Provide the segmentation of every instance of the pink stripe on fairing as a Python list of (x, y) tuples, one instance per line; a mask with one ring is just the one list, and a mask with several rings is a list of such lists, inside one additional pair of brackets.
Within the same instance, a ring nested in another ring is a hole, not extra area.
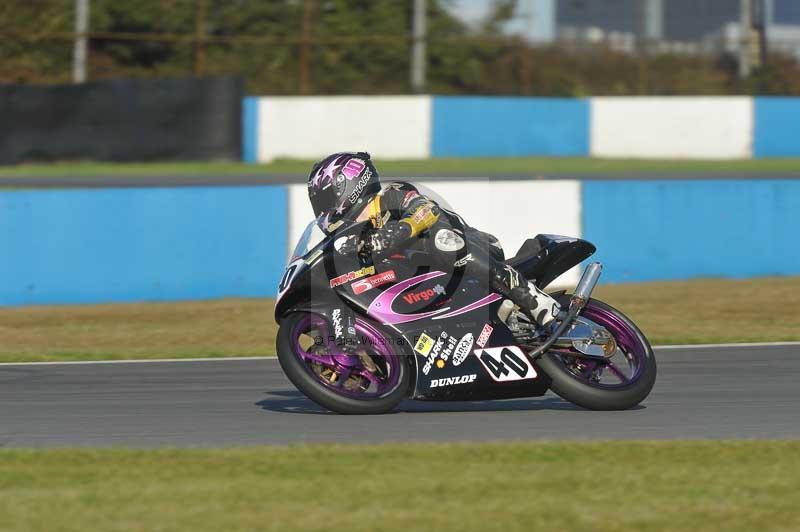
[(402, 292), (411, 287), (430, 279), (436, 278), (446, 274), (440, 271), (429, 272), (429, 273), (413, 277), (392, 286), (379, 295), (370, 305), (367, 310), (368, 314), (378, 319), (382, 320), (383, 324), (400, 324), (432, 316), (449, 310), (449, 307), (429, 312), (410, 314), (402, 314), (394, 312), (392, 308), (395, 300)]
[(466, 306), (446, 314), (434, 317), (434, 320), (447, 318), (463, 314), (489, 304), (502, 298), (500, 294), (493, 293), (485, 297)]
[(446, 314), (440, 314), (451, 309), (448, 307), (429, 312), (410, 314), (401, 314), (393, 311), (393, 304), (396, 298), (407, 289), (428, 280), (443, 276), (446, 272), (435, 271), (408, 279), (392, 286), (379, 295), (370, 305), (366, 311), (370, 315), (381, 320), (383, 324), (401, 324), (433, 316), (433, 320), (457, 316), (487, 305), (503, 297), (495, 293), (486, 296), (479, 300), (459, 309), (454, 310)]

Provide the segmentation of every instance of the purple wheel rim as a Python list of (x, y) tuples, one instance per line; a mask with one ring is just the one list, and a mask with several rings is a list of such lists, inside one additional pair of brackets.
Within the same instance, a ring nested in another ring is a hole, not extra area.
[[(368, 354), (378, 369), (376, 373), (369, 371), (358, 355), (346, 351), (329, 340), (329, 325), (323, 317), (313, 314), (306, 314), (295, 326), (292, 332), (292, 344), (294, 353), (306, 370), (315, 380), (328, 389), (342, 396), (359, 399), (377, 399), (394, 391), (399, 384), (402, 360), (391, 348), (391, 344), (380, 331), (365, 321), (357, 318), (355, 326), (358, 340), (358, 347)], [(301, 338), (304, 334), (314, 339), (314, 344), (305, 349), (301, 345)], [(336, 377), (332, 382), (330, 377), (335, 373)], [(328, 377), (322, 375), (323, 370)], [(360, 381), (360, 385), (353, 387)]]
[[(612, 358), (602, 361), (592, 358), (576, 356), (573, 354), (560, 356), (572, 375), (583, 382), (597, 388), (613, 389), (632, 385), (643, 375), (646, 362), (647, 348), (635, 330), (621, 318), (613, 312), (595, 305), (590, 301), (580, 315), (607, 329), (617, 343), (618, 351)], [(593, 378), (598, 374), (609, 374), (612, 379), (619, 382), (611, 383), (600, 382)], [(626, 367), (620, 367), (624, 359)], [(557, 354), (562, 350), (552, 350)]]

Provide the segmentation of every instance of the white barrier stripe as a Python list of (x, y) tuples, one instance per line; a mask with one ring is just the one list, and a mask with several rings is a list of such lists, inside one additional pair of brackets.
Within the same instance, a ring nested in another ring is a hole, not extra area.
[[(69, 365), (116, 364), (168, 363), (185, 362), (215, 362), (238, 361), (277, 361), (277, 357), (272, 355), (265, 356), (233, 357), (207, 358), (187, 358), (153, 359), (111, 360), (85, 361), (75, 361), (25, 362), (10, 362), (0, 363), (0, 368), (10, 366), (34, 366)], [(658, 345), (653, 347), (654, 350), (682, 350), (716, 348), (788, 347), (800, 347), (800, 341), (783, 341), (778, 342), (733, 343), (719, 344)]]

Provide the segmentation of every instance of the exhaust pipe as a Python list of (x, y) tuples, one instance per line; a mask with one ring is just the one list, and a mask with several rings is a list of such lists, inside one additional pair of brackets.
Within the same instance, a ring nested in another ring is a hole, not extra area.
[(597, 283), (602, 272), (602, 263), (595, 262), (588, 265), (584, 271), (576, 287), (570, 303), (570, 307), (576, 307), (581, 310), (588, 301)]
[(602, 273), (602, 263), (596, 262), (589, 265), (584, 271), (571, 299), (567, 316), (551, 335), (549, 339), (535, 350), (528, 355), (534, 359), (546, 352), (566, 331), (586, 304)]

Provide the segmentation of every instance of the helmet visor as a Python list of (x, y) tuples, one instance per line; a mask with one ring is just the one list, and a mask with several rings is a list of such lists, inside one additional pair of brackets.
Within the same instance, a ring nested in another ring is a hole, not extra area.
[(311, 201), (315, 216), (319, 217), (331, 212), (336, 208), (339, 200), (337, 193), (336, 187), (331, 183), (322, 188), (317, 188), (311, 196)]

